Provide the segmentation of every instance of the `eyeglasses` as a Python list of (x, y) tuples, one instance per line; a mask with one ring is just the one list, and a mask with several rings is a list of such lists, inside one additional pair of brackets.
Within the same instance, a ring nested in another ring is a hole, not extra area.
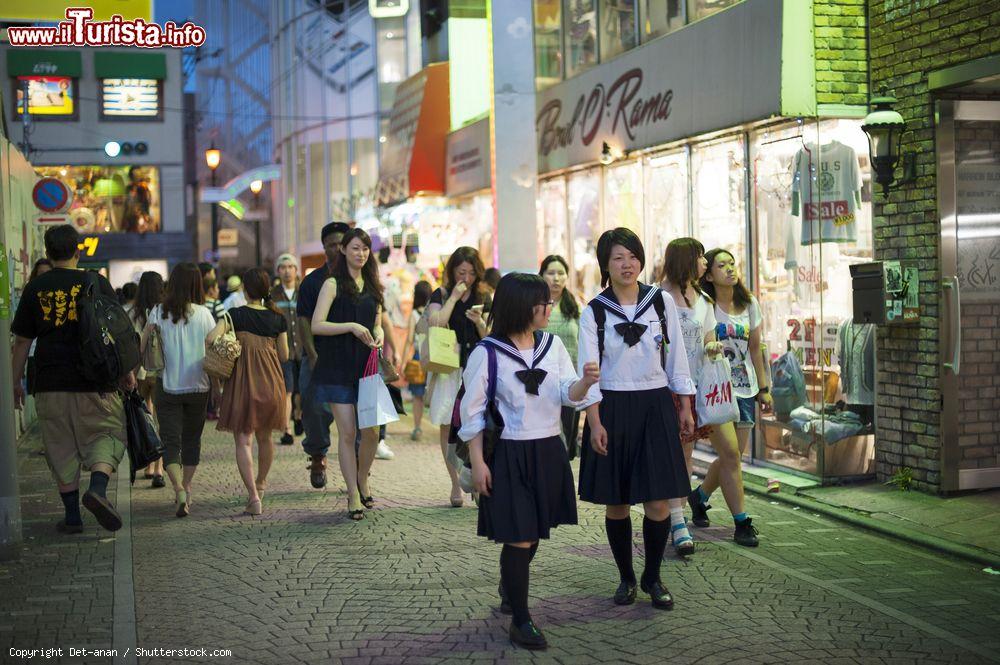
[(548, 307), (553, 307), (554, 305), (554, 301), (550, 300), (548, 301), (541, 302), (537, 305), (539, 306)]

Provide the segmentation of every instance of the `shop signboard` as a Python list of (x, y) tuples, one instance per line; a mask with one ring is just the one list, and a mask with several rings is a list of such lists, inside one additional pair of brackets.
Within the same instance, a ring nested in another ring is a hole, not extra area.
[(750, 0), (653, 42), (538, 93), (536, 123), (540, 174), (599, 160), (605, 142), (616, 155), (779, 115), (804, 114), (810, 108), (792, 108), (792, 101), (810, 97), (794, 87), (800, 80), (806, 89), (813, 78), (811, 45), (798, 53), (795, 65), (783, 69), (782, 62), (791, 56), (792, 38), (802, 26), (795, 4), (776, 0)]
[(447, 141), (446, 164), (446, 193), (450, 198), (489, 188), (491, 183), (490, 176), (490, 155), (489, 122), (487, 118), (450, 133)]

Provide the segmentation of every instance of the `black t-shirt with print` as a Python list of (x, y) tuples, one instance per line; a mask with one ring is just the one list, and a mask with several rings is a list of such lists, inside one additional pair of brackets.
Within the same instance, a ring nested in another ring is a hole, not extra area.
[(262, 310), (245, 306), (229, 309), (229, 314), (232, 319), (235, 332), (248, 332), (258, 336), (275, 338), (282, 333), (288, 331), (288, 325), (285, 317), (269, 309)]
[[(77, 315), (77, 298), (87, 279), (86, 271), (64, 268), (54, 268), (28, 283), (23, 289), (11, 329), (14, 334), (24, 338), (38, 339), (34, 357), (37, 373), (34, 392), (106, 392), (116, 388), (113, 384), (104, 386), (93, 384), (80, 373), (79, 330)], [(102, 294), (115, 298), (115, 292), (108, 280), (101, 276), (96, 276)]]

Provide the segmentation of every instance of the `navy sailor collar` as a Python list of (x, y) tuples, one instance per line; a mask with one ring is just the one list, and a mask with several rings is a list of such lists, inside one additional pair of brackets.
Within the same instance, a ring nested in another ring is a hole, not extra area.
[(529, 369), (537, 367), (542, 360), (552, 347), (554, 338), (552, 334), (541, 331), (534, 331), (534, 348), (531, 367), (527, 364), (520, 350), (506, 337), (496, 337), (491, 335), (484, 338), (481, 343), (487, 343), (517, 362)]
[(630, 322), (637, 321), (642, 314), (651, 306), (655, 298), (661, 294), (661, 289), (641, 283), (639, 283), (639, 291), (635, 313), (631, 320), (626, 314), (622, 306), (620, 305), (612, 287), (608, 287), (593, 299), (606, 309), (625, 321)]

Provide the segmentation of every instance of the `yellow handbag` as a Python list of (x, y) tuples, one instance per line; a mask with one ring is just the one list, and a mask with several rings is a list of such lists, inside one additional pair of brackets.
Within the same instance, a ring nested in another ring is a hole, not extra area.
[(427, 357), (426, 370), (433, 373), (446, 374), (458, 369), (460, 365), (456, 332), (448, 328), (432, 327), (428, 329), (427, 340)]

